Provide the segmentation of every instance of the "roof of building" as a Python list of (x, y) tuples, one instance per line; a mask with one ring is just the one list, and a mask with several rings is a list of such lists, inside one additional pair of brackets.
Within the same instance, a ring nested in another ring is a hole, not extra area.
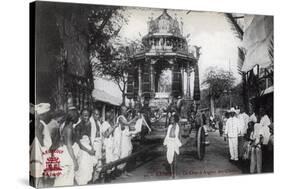
[(113, 96), (106, 92), (98, 89), (94, 89), (92, 93), (92, 97), (93, 96), (95, 100), (104, 102), (112, 105), (119, 106), (120, 106), (122, 102), (122, 98), (120, 102), (120, 99), (114, 96)]
[(119, 89), (118, 85), (111, 80), (103, 78), (95, 78), (94, 83), (95, 88), (94, 89), (92, 92), (92, 96), (96, 99), (95, 100), (104, 102), (112, 105), (119, 106), (122, 104), (122, 94), (120, 90)]

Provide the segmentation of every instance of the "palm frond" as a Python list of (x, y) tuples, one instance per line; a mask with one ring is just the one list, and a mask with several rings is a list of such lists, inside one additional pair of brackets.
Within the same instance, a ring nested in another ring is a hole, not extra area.
[(237, 66), (238, 72), (241, 76), (243, 75), (242, 68), (244, 63), (245, 57), (245, 51), (242, 47), (238, 47), (238, 57)]
[(268, 51), (271, 63), (273, 66), (274, 60), (274, 45), (273, 34), (272, 37), (270, 40), (270, 42), (268, 47)]
[(242, 29), (239, 25), (236, 20), (232, 15), (233, 14), (227, 13), (225, 13), (225, 16), (227, 20), (230, 24), (231, 26), (231, 30), (235, 33), (236, 37), (240, 39), (241, 40), (243, 39), (243, 35), (244, 33)]

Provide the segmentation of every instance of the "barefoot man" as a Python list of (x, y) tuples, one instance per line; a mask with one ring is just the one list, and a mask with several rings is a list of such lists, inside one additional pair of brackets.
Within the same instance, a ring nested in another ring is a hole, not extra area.
[(168, 147), (167, 148), (167, 152), (166, 155), (168, 163), (170, 164), (171, 172), (171, 177), (174, 178), (175, 178), (176, 170), (176, 153), (178, 156), (179, 152), (179, 148), (182, 144), (179, 138), (179, 126), (178, 124), (179, 120), (179, 116), (175, 114), (171, 116), (170, 120), (170, 124), (168, 128), (166, 136), (164, 140), (164, 146)]
[[(117, 124), (118, 122), (120, 129), (121, 127), (121, 132), (120, 153), (120, 158), (124, 158), (130, 155), (131, 155), (132, 151), (131, 135), (130, 133), (129, 126), (136, 122), (140, 117), (138, 116), (129, 121), (126, 118), (127, 113), (127, 109), (126, 106), (121, 106), (121, 114), (117, 119)], [(126, 164), (127, 163), (124, 163), (118, 166), (118, 168), (119, 170), (124, 171), (123, 177), (124, 176), (129, 176), (125, 168)]]

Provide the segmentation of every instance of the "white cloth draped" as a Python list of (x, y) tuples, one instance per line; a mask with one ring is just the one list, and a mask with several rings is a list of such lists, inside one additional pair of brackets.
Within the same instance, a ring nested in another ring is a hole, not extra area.
[[(101, 125), (99, 121), (95, 121), (93, 117), (90, 117), (91, 127), (91, 139), (93, 147), (95, 151), (95, 156), (92, 157), (97, 159), (96, 163), (94, 164), (95, 168), (93, 169), (95, 169), (93, 181), (97, 180), (99, 178), (99, 174), (102, 168), (102, 149), (103, 141), (101, 131)], [(99, 137), (96, 136), (98, 131), (97, 127), (99, 128), (100, 134), (99, 132)]]
[(169, 163), (170, 164), (172, 164), (174, 157), (174, 153), (179, 154), (179, 148), (182, 144), (180, 140), (179, 139), (179, 126), (180, 125), (176, 124), (175, 133), (175, 138), (170, 137), (170, 132), (173, 125), (169, 125), (166, 136), (164, 140), (164, 146), (167, 146), (167, 151), (166, 156)]
[[(124, 130), (121, 130), (121, 135), (120, 152), (120, 158), (124, 158), (128, 156), (132, 153), (132, 148), (131, 137), (130, 132), (128, 127), (126, 126)], [(117, 123), (119, 124), (120, 130), (121, 128), (121, 124), (119, 123), (119, 119), (122, 118), (125, 120), (126, 120), (125, 116), (122, 115), (117, 118)], [(118, 165), (118, 169), (123, 169), (126, 165), (126, 163), (125, 163)]]
[[(104, 143), (105, 153), (106, 163), (110, 163), (110, 162), (114, 161), (113, 152), (114, 146), (113, 141), (113, 137), (111, 133), (108, 137), (109, 138), (104, 138)], [(103, 134), (111, 128), (111, 126), (108, 121), (104, 121), (102, 125), (101, 131)]]
[(249, 118), (249, 122), (251, 122), (251, 121), (255, 123), (257, 122), (257, 118), (254, 112)]
[[(74, 175), (75, 177), (74, 168), (74, 164), (72, 159), (69, 153), (66, 145), (63, 145), (61, 146), (57, 149), (63, 152), (56, 155), (59, 157), (61, 163), (60, 164), (62, 171), (60, 176), (56, 177), (55, 181), (54, 182), (54, 187), (61, 186), (70, 186), (74, 185)], [(75, 155), (76, 157), (79, 150), (79, 145), (78, 147), (77, 143), (74, 143), (72, 147)]]
[(267, 145), (270, 137), (270, 130), (268, 126), (264, 126), (260, 123), (256, 123), (254, 126), (254, 130), (253, 137), (255, 140), (255, 142), (256, 144), (260, 142), (260, 137), (262, 134), (263, 140), (263, 144), (266, 145)]
[(248, 126), (249, 118), (249, 116), (245, 113), (240, 114), (238, 115), (239, 123), (239, 128), (241, 132), (242, 135), (246, 134)]
[(264, 115), (261, 119), (260, 124), (264, 127), (268, 127), (271, 123), (271, 122), (268, 116), (266, 115)]
[(30, 174), (34, 177), (41, 177), (43, 176), (43, 172), (47, 156), (42, 154), (44, 152), (50, 148), (52, 144), (52, 142), (49, 130), (47, 124), (42, 120), (40, 120), (40, 122), (43, 126), (43, 132), (42, 130), (43, 138), (43, 147), (40, 143), (36, 135), (30, 147)]
[(101, 133), (101, 125), (99, 121), (95, 121), (93, 117), (90, 118), (91, 126), (91, 138), (92, 144), (94, 148), (94, 149), (96, 152), (95, 156), (99, 161), (102, 157), (102, 135), (100, 132), (100, 136), (98, 137), (96, 137), (97, 127), (99, 127), (99, 130)]
[(37, 137), (35, 137), (30, 147), (30, 175), (36, 178), (42, 177), (43, 175), (44, 165), (45, 161), (43, 159), (43, 155), (44, 147), (42, 147)]
[(47, 124), (42, 120), (40, 120), (40, 122), (43, 126), (43, 138), (44, 148), (45, 146), (48, 150), (50, 148), (52, 144), (52, 140), (50, 134)]
[[(121, 125), (120, 127), (119, 123), (117, 129), (116, 127), (113, 133), (113, 157), (112, 157), (114, 161), (118, 160), (120, 158), (121, 154), (121, 138), (122, 134), (121, 129)], [(118, 122), (118, 117), (117, 120)]]
[[(97, 159), (93, 156), (91, 155), (87, 152), (81, 149), (80, 149), (77, 156), (77, 159), (79, 167), (78, 171), (75, 172), (75, 180), (76, 180), (78, 185), (85, 185), (91, 180), (93, 172), (93, 165), (97, 163)], [(92, 148), (90, 144), (90, 139), (88, 136), (84, 135), (83, 135), (81, 140), (80, 138), (80, 143), (86, 148), (89, 150), (93, 149)]]
[(141, 132), (142, 128), (143, 123), (146, 127), (147, 127), (150, 132), (151, 130), (151, 129), (147, 123), (144, 117), (143, 116), (142, 114), (141, 117), (141, 118), (136, 121), (135, 126), (135, 130), (130, 132), (132, 135), (135, 135)]

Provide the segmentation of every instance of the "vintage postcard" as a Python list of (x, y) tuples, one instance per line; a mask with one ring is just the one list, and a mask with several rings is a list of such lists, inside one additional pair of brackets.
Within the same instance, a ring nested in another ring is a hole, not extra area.
[(274, 63), (273, 16), (201, 11), (101, 5), (36, 1), (30, 4), (30, 178), (30, 186), (39, 187), (73, 186), (102, 183), (116, 183), (227, 176), (260, 173), (273, 173), (273, 138), (274, 134), (273, 99), (274, 88), (273, 81)]

